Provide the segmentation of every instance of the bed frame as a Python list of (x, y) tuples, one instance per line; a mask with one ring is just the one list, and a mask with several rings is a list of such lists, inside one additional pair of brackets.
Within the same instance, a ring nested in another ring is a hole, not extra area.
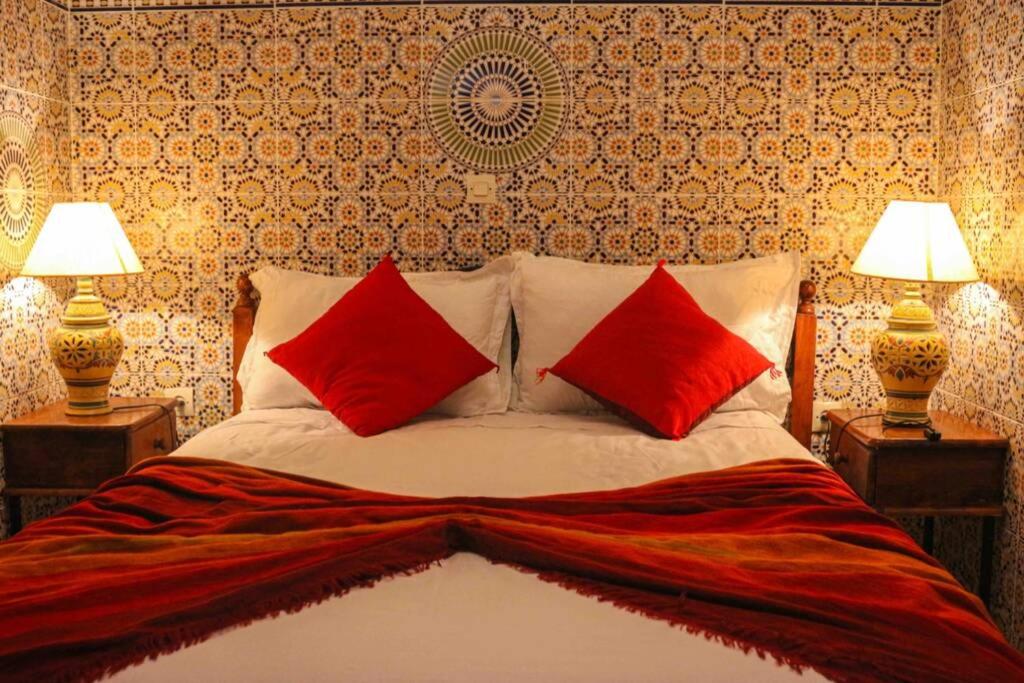
[[(796, 319), (789, 365), (787, 369), (792, 388), (792, 401), (790, 409), (789, 432), (805, 447), (810, 448), (813, 416), (813, 396), (816, 343), (816, 318), (814, 304), (816, 286), (812, 281), (804, 280), (800, 284)], [(244, 350), (252, 334), (258, 302), (254, 295), (254, 288), (248, 275), (244, 274), (237, 279), (238, 298), (233, 310), (232, 369), (233, 387), (233, 414), (238, 414), (242, 404), (242, 390), (237, 381), (237, 375)]]

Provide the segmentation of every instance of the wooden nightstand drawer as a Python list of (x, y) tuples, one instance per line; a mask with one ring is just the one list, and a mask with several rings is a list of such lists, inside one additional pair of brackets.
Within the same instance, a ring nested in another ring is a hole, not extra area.
[(831, 421), (829, 459), (838, 474), (869, 504), (880, 511), (893, 514), (999, 514), (1002, 505), (1005, 455), (1008, 441), (944, 413), (934, 413), (935, 428), (944, 435), (937, 441), (928, 440), (921, 428), (886, 428), (879, 417), (870, 417), (866, 411), (837, 411), (829, 415)]
[(131, 433), (128, 452), (129, 456), (127, 463), (128, 468), (150, 457), (169, 454), (175, 445), (176, 437), (175, 423), (171, 420), (165, 419), (158, 419)]
[(1003, 498), (1003, 480), (1005, 449), (972, 449), (948, 448), (925, 452), (899, 449), (883, 449), (876, 452), (874, 506), (884, 510), (924, 510), (938, 508), (1000, 508)]
[(111, 478), (124, 473), (127, 461), (126, 433), (113, 431), (95, 431), (85, 434), (79, 431), (60, 429), (45, 430), (6, 430), (4, 441), (4, 454), (6, 470), (6, 487), (11, 488), (59, 488), (90, 489)]
[(837, 443), (837, 430), (833, 425), (829, 445), (830, 449), (829, 458), (834, 469), (861, 498), (870, 505), (874, 505), (874, 467), (875, 463), (872, 451), (855, 442), (845, 445), (841, 453), (832, 447)]
[(6, 470), (6, 485), (10, 488), (57, 488), (92, 489), (107, 480), (122, 474), (133, 465), (152, 456), (165, 455), (172, 450), (175, 437), (174, 423), (164, 416), (134, 429), (110, 430), (97, 429), (91, 430), (52, 428), (48, 430), (5, 428), (4, 451)]
[(2, 428), (6, 481), (2, 494), (10, 505), (11, 528), (16, 531), (20, 526), (20, 497), (28, 495), (56, 495), (81, 496), (89, 493), (107, 480), (124, 474), (130, 467), (146, 458), (169, 454), (177, 445), (175, 400), (165, 398), (111, 398), (115, 411), (107, 415), (83, 417), (65, 415), (65, 403), (52, 404), (5, 423)]
[(872, 449), (856, 442), (842, 445), (841, 450), (832, 456), (834, 467), (843, 479), (869, 504), (882, 511), (914, 511), (936, 508), (997, 508), (1002, 504), (1005, 449), (937, 449), (930, 451), (895, 449)]

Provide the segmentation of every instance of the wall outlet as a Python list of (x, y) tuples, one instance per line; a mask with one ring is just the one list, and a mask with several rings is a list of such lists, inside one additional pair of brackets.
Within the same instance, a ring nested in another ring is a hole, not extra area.
[(841, 401), (813, 401), (813, 408), (812, 432), (816, 434), (826, 434), (829, 430), (829, 423), (825, 415), (829, 411), (842, 409), (848, 407), (846, 403)]
[(496, 179), (494, 175), (490, 174), (467, 174), (465, 178), (467, 193), (467, 203), (490, 204), (496, 203), (497, 199)]
[(186, 417), (194, 415), (194, 390), (190, 387), (172, 387), (161, 390), (161, 396), (169, 398), (179, 398), (179, 403), (176, 409), (178, 417)]

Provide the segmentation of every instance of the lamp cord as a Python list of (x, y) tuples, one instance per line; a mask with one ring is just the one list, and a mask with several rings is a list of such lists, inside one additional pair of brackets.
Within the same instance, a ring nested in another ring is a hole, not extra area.
[[(161, 409), (164, 416), (172, 417), (172, 410), (163, 404), (157, 403), (141, 403), (130, 405), (113, 407), (111, 411), (126, 411), (149, 407), (155, 407)], [(172, 444), (171, 451), (176, 450), (180, 445), (176, 423), (176, 419), (171, 419), (172, 429)]]
[[(930, 417), (927, 423), (905, 422), (886, 424), (883, 421), (882, 428), (883, 433), (890, 428), (918, 428), (922, 429), (925, 437), (929, 442), (936, 442), (940, 441), (942, 437), (942, 433), (934, 429)], [(835, 449), (838, 451), (843, 436), (849, 426), (855, 422), (871, 418), (883, 417), (884, 413), (879, 412), (856, 416), (845, 422), (840, 429), (836, 437)], [(830, 450), (830, 439), (826, 437), (825, 446), (827, 454)], [(832, 464), (831, 457), (829, 455), (829, 463)]]

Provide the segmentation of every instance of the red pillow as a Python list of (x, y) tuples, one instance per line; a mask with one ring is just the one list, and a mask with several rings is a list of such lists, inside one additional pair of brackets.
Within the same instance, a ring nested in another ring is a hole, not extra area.
[(702, 310), (689, 293), (659, 263), (652, 275), (636, 290), (602, 320), (555, 366), (540, 371), (541, 379), (548, 370), (592, 396), (615, 412), (653, 433), (673, 439), (680, 439), (724, 402), (772, 366), (771, 362), (744, 340), (732, 333)]
[(360, 436), (371, 436), (400, 425), (430, 408), (452, 392), (484, 373), (497, 367), (462, 337), (406, 283), (390, 257), (386, 256), (368, 275), (298, 336), (271, 349), (266, 355), (304, 385), (340, 420)]

